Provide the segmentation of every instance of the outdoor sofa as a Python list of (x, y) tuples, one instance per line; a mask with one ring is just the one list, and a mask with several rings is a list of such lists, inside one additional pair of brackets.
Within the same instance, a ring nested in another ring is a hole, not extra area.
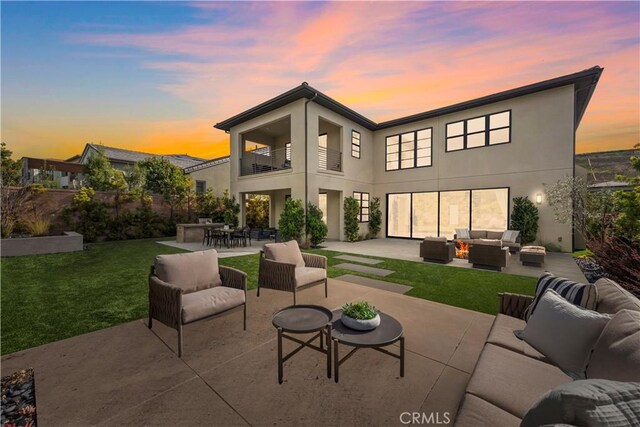
[[(515, 336), (514, 331), (522, 330), (526, 327), (525, 310), (532, 303), (533, 297), (505, 293), (500, 295), (500, 307), (473, 373), (467, 386), (465, 395), (455, 420), (455, 425), (460, 427), (473, 426), (519, 426), (529, 410), (546, 393), (560, 385), (582, 387), (587, 381), (572, 384), (573, 378), (561, 370), (546, 356)], [(622, 385), (635, 391), (636, 411), (640, 387), (640, 330), (637, 325), (640, 320), (640, 300), (609, 279), (600, 279), (595, 284), (597, 295), (595, 312), (635, 318), (635, 323), (630, 323), (635, 331), (615, 342), (604, 340), (604, 330), (591, 353), (586, 372), (586, 379), (597, 378), (608, 380), (623, 381)], [(596, 348), (605, 349), (600, 354), (599, 375), (590, 377)], [(575, 404), (571, 409), (580, 412)], [(619, 420), (617, 426), (624, 421)], [(622, 329), (626, 334), (628, 329)]]
[(455, 254), (455, 242), (447, 242), (446, 237), (442, 236), (443, 237), (425, 237), (420, 244), (420, 257), (422, 257), (424, 261), (428, 261), (442, 263), (447, 263), (451, 262)]
[(198, 321), (218, 316), (236, 309), (243, 309), (243, 327), (246, 331), (246, 306), (247, 276), (244, 272), (228, 267), (218, 265), (218, 255), (215, 249), (196, 252), (156, 256), (149, 275), (149, 309), (148, 328), (152, 328), (153, 319), (157, 319), (169, 327), (176, 329), (178, 333), (178, 356), (181, 357), (183, 352), (183, 326)]
[(520, 235), (517, 236), (514, 242), (510, 242), (502, 240), (504, 233), (503, 231), (471, 230), (469, 232), (470, 239), (463, 238), (459, 239), (456, 233), (453, 237), (454, 241), (460, 240), (464, 243), (472, 244), (476, 239), (500, 240), (503, 247), (508, 247), (510, 252), (516, 252), (520, 250), (521, 246), (520, 239)]

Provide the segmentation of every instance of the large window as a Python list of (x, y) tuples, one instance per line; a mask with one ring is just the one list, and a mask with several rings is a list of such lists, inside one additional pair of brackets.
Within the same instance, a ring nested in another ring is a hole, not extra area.
[(432, 128), (424, 129), (386, 137), (386, 165), (385, 170), (389, 171), (393, 170), (414, 168), (419, 167), (431, 166), (432, 162)]
[(318, 142), (319, 145), (318, 156), (319, 163), (318, 164), (319, 168), (325, 170), (327, 169), (327, 135), (328, 134), (324, 133), (319, 135)]
[(369, 222), (369, 193), (355, 192), (354, 191), (353, 196), (359, 204), (359, 222)]
[(496, 145), (510, 142), (511, 118), (511, 111), (505, 111), (496, 113), (450, 123), (446, 124), (446, 152), (480, 147), (490, 145)]
[(361, 135), (358, 131), (352, 130), (352, 134), (351, 153), (352, 157), (360, 159), (361, 155)]
[(509, 188), (498, 188), (496, 189), (461, 190), (452, 191), (388, 194), (387, 201), (387, 236), (392, 237), (399, 237), (422, 238), (426, 236), (444, 236), (451, 240), (456, 228), (469, 228), (473, 230), (481, 230), (502, 231), (507, 229), (509, 201)]

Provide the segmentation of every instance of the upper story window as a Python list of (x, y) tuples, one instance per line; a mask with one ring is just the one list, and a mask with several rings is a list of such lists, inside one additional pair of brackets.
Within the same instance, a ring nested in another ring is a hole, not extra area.
[(361, 135), (358, 131), (352, 130), (352, 134), (351, 153), (352, 157), (360, 159), (361, 155), (360, 151), (361, 149)]
[(480, 147), (485, 146), (502, 144), (510, 142), (511, 127), (511, 111), (510, 110), (450, 123), (446, 124), (446, 152)]
[(432, 166), (432, 128), (424, 129), (386, 137), (386, 171)]
[(353, 196), (358, 202), (360, 207), (359, 214), (359, 222), (369, 222), (369, 193), (357, 192), (353, 192)]
[(291, 161), (291, 144), (290, 142), (285, 144), (285, 160), (287, 161)]
[(195, 185), (195, 190), (196, 194), (204, 194), (206, 191), (206, 181), (196, 180)]

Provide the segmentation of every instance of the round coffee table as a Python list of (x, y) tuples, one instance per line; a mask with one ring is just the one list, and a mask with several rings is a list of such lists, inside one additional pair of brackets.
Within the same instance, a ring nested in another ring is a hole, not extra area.
[[(324, 307), (315, 305), (294, 305), (285, 308), (275, 313), (272, 319), (272, 323), (278, 332), (278, 380), (280, 384), (283, 382), (283, 364), (290, 358), (304, 347), (308, 347), (327, 355), (327, 377), (331, 379), (331, 323), (333, 315), (331, 311)], [(283, 357), (282, 344), (283, 337), (301, 345)], [(289, 334), (304, 334), (318, 332), (306, 341), (303, 341)], [(319, 346), (312, 344), (313, 340), (320, 338)], [(326, 349), (323, 341), (326, 334)]]
[[(332, 335), (334, 355), (334, 374), (335, 382), (339, 382), (339, 366), (352, 356), (359, 348), (371, 348), (400, 360), (400, 376), (404, 378), (405, 344), (402, 325), (394, 318), (384, 313), (379, 313), (381, 320), (380, 325), (376, 328), (370, 331), (360, 331), (349, 328), (341, 322), (342, 310), (337, 310), (333, 312), (332, 327), (333, 325)], [(348, 354), (341, 359), (339, 357), (339, 343), (354, 347)], [(400, 341), (400, 350), (399, 355), (382, 348), (393, 344)]]

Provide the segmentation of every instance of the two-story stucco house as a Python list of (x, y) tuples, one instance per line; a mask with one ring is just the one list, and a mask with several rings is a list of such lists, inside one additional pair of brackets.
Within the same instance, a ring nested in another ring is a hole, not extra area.
[(538, 239), (541, 243), (554, 243), (566, 251), (573, 250), (574, 240), (571, 226), (557, 223), (544, 197), (544, 185), (575, 174), (574, 160), (576, 132), (603, 69), (594, 68), (449, 106), (380, 123), (376, 123), (315, 89), (306, 83), (215, 125), (230, 134), (230, 192), (241, 200), (248, 194), (270, 195), (272, 224), (276, 225), (286, 199), (290, 197), (319, 205), (324, 210), (330, 239), (343, 239), (343, 199), (351, 195), (361, 202), (361, 232), (366, 232), (369, 199), (379, 197), (382, 203), (383, 221), (382, 237), (421, 238), (427, 235), (452, 237), (455, 228), (504, 230), (508, 228), (512, 199), (517, 196), (527, 196), (538, 205), (540, 215)]

